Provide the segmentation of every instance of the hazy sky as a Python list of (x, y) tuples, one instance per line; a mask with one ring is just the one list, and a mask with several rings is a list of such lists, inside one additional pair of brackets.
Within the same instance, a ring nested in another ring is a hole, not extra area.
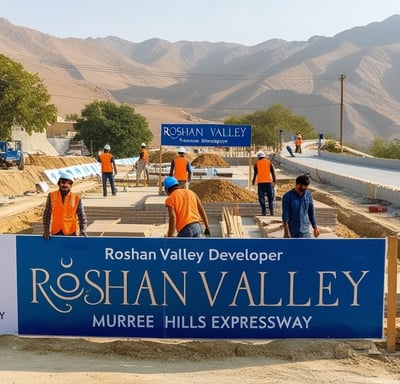
[(291, 41), (295, 40), (304, 41), (315, 35), (331, 37), (338, 33), (356, 26), (363, 26), (373, 22), (379, 22), (395, 14), (400, 14), (400, 0), (218, 0), (70, 0), (66, 1), (48, 0), (0, 0), (0, 16), (19, 26), (23, 26), (58, 37), (78, 37), (78, 38), (115, 36), (134, 42), (140, 42), (152, 38), (160, 38), (173, 42), (181, 40), (218, 42), (219, 41), (239, 43), (251, 46), (273, 38), (279, 38)]

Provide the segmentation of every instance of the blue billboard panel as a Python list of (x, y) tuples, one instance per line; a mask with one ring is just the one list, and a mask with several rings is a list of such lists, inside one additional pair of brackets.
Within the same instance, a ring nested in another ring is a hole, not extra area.
[(88, 238), (54, 237), (48, 242), (37, 236), (19, 236), (17, 240), (18, 316), (20, 334), (80, 336), (180, 338), (377, 338), (382, 337), (385, 245), (385, 239), (240, 239)]
[(174, 146), (204, 146), (211, 147), (215, 146), (222, 147), (245, 146), (251, 146), (251, 125), (236, 125), (214, 124), (180, 124), (161, 124), (161, 145)]

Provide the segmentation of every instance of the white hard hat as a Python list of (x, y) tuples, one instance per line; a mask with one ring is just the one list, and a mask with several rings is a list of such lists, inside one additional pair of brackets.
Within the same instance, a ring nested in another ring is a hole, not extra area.
[(107, 143), (104, 147), (104, 149), (110, 151), (111, 149), (110, 145), (108, 144)]
[(184, 147), (179, 147), (178, 152), (179, 153), (185, 153), (186, 152)]
[(265, 153), (263, 151), (259, 151), (257, 154), (257, 157), (260, 158), (265, 158)]
[(64, 171), (60, 171), (59, 178), (59, 182), (62, 179), (70, 180), (70, 181), (74, 182), (74, 177), (70, 172)]
[(146, 147), (146, 145), (147, 144), (143, 143), (142, 142), (141, 147)]

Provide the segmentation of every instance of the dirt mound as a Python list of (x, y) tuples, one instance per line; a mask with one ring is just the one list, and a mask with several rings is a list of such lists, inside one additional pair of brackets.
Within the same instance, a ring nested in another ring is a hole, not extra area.
[[(2, 335), (0, 339), (3, 348), (8, 347), (21, 351), (33, 351), (51, 353), (68, 353), (81, 356), (94, 355), (107, 355), (128, 356), (132, 358), (141, 360), (182, 361), (197, 361), (215, 359), (225, 359), (235, 357), (255, 357), (262, 358), (271, 357), (283, 360), (296, 361), (315, 358), (324, 359), (336, 359), (355, 358), (356, 354), (350, 342), (323, 340), (277, 340), (266, 343), (243, 343), (220, 340), (212, 341), (179, 341), (179, 343), (168, 341), (134, 340), (116, 340), (107, 342), (97, 339), (85, 339), (35, 338), (22, 338)], [(370, 346), (370, 342), (359, 342), (363, 347)]]
[[(167, 152), (162, 152), (162, 158), (161, 162), (164, 163), (170, 163), (174, 158), (178, 156), (178, 153), (175, 151), (165, 151)], [(149, 159), (150, 163), (159, 163), (160, 161), (160, 151), (151, 151), (149, 155)], [(185, 156), (190, 162), (195, 157), (191, 154), (186, 152)]]
[[(231, 167), (221, 156), (213, 154), (202, 154), (197, 156), (191, 153), (186, 153), (185, 156), (191, 163), (192, 166), (197, 167)], [(167, 151), (162, 152), (162, 156), (161, 163), (170, 163), (179, 154), (175, 151)], [(150, 163), (160, 163), (160, 151), (153, 151), (149, 153), (149, 159)]]
[(69, 166), (95, 162), (94, 158), (81, 156), (67, 157), (48, 156), (36, 154), (34, 155), (31, 154), (25, 158), (25, 169), (21, 171), (14, 167), (6, 170), (0, 170), (1, 183), (0, 184), (0, 195), (3, 194), (9, 196), (19, 196), (27, 193), (28, 192), (36, 192), (36, 184), (42, 181), (48, 182), (43, 170), (61, 168)]
[[(178, 155), (177, 152), (173, 151), (165, 151), (167, 152), (162, 152), (162, 158), (161, 162), (164, 163), (169, 163)], [(153, 151), (149, 153), (149, 162), (152, 163), (159, 163), (160, 161), (160, 151)]]
[(257, 195), (253, 192), (249, 191), (234, 184), (228, 181), (224, 180), (213, 179), (211, 180), (207, 180), (196, 182), (191, 182), (190, 189), (192, 190), (198, 195), (202, 202), (229, 202), (252, 203), (258, 201)]
[(214, 154), (201, 154), (192, 161), (192, 166), (199, 167), (230, 167), (230, 166), (221, 156)]
[(44, 169), (50, 169), (61, 168), (76, 165), (92, 163), (97, 161), (92, 157), (78, 156), (68, 156), (64, 157), (56, 156), (49, 156), (38, 154), (29, 154), (25, 159), (25, 165), (41, 166), (46, 168)]

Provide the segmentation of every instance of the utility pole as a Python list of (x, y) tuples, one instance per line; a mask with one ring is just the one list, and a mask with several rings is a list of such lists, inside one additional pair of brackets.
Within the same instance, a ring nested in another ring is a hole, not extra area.
[(341, 93), (340, 112), (340, 142), (341, 152), (343, 155), (343, 120), (344, 100), (343, 96), (344, 92), (344, 80), (346, 77), (346, 75), (342, 74), (341, 74), (339, 78), (339, 79), (341, 83)]

